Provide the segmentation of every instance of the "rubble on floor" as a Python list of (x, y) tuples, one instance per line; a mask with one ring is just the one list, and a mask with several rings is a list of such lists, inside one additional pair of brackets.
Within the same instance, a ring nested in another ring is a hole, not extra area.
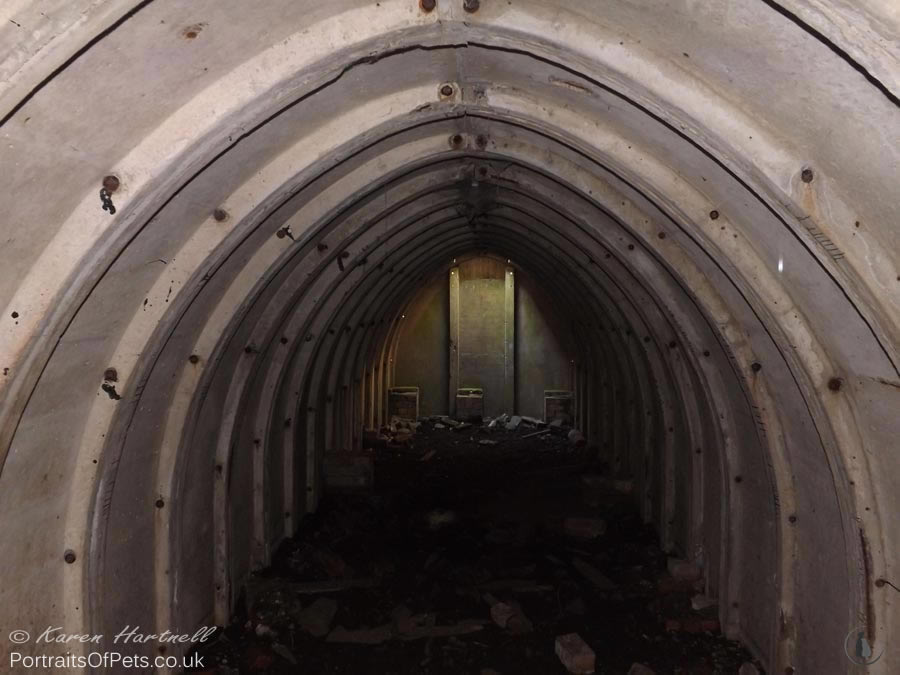
[(234, 621), (202, 649), (210, 673), (353, 673), (510, 675), (567, 673), (737, 673), (742, 664), (753, 667), (747, 652), (718, 633), (716, 600), (707, 595), (693, 562), (667, 558), (632, 506), (631, 483), (603, 475), (595, 448), (572, 446), (566, 432), (523, 416), (512, 431), (506, 428), (512, 418), (461, 422), (444, 416), (415, 421), (395, 420), (378, 434), (384, 442), (368, 452), (374, 467), (375, 483), (365, 492), (327, 495), (318, 512), (304, 518), (296, 537), (283, 543), (270, 568), (252, 576), (240, 597)]

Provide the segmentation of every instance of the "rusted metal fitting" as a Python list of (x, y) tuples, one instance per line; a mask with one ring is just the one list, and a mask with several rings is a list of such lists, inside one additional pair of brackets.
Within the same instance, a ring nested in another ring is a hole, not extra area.
[(102, 184), (103, 188), (107, 190), (108, 193), (113, 193), (117, 191), (120, 186), (120, 181), (118, 177), (114, 175), (108, 175), (103, 178)]

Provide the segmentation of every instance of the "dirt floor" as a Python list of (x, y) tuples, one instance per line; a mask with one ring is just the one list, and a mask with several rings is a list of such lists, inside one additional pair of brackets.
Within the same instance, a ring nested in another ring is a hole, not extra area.
[(374, 452), (374, 488), (362, 494), (330, 494), (316, 514), (305, 519), (297, 536), (280, 547), (272, 567), (255, 576), (241, 600), (237, 620), (202, 650), (211, 673), (474, 674), (567, 673), (555, 651), (557, 637), (576, 632), (596, 655), (596, 673), (626, 674), (635, 662), (650, 668), (642, 673), (736, 673), (751, 655), (718, 633), (717, 608), (691, 609), (698, 583), (671, 578), (654, 532), (642, 523), (629, 496), (615, 490), (628, 487), (601, 478), (583, 479), (602, 473), (590, 449), (572, 447), (562, 430), (522, 438), (540, 430), (523, 424), (514, 431), (485, 429), (478, 425), (455, 430), (424, 422), (405, 444), (390, 443)]

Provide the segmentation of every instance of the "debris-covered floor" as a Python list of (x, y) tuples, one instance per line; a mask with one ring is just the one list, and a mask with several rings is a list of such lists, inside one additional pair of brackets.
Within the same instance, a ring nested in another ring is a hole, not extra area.
[[(718, 633), (717, 610), (695, 588), (690, 566), (672, 568), (678, 579), (671, 577), (653, 531), (644, 526), (623, 491), (628, 485), (601, 478), (592, 450), (571, 444), (566, 429), (544, 429), (523, 423), (511, 431), (503, 424), (454, 427), (444, 421), (423, 421), (411, 435), (400, 429), (374, 451), (375, 489), (360, 494), (330, 494), (316, 515), (306, 518), (297, 537), (282, 546), (271, 568), (253, 578), (234, 623), (203, 649), (206, 664), (220, 664), (210, 672), (389, 674), (412, 673), (492, 674), (567, 673), (561, 659), (567, 659), (572, 672), (590, 672), (592, 650), (597, 673), (738, 673), (756, 673), (740, 645), (725, 639)], [(581, 637), (560, 641), (562, 657), (557, 654), (557, 637), (574, 633)]]

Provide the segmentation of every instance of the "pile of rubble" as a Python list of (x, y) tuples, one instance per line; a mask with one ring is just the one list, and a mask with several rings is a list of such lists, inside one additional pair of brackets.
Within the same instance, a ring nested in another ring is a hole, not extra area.
[(565, 438), (571, 446), (580, 448), (587, 444), (582, 432), (574, 428), (561, 418), (555, 419), (549, 423), (529, 416), (503, 414), (494, 418), (470, 418), (466, 420), (458, 420), (446, 415), (435, 415), (420, 417), (414, 420), (392, 416), (390, 424), (382, 427), (378, 432), (366, 431), (364, 435), (364, 448), (369, 449), (391, 448), (396, 449), (415, 449), (414, 436), (418, 430), (431, 431), (469, 432), (471, 434), (488, 434), (486, 438), (476, 439), (474, 435), (470, 435), (469, 440), (478, 441), (481, 446), (498, 445), (501, 441), (489, 437), (501, 431), (516, 432), (517, 437), (523, 439), (555, 436)]
[[(297, 536), (283, 545), (269, 570), (253, 576), (245, 588), (235, 622), (204, 648), (211, 673), (291, 673), (302, 667), (305, 672), (507, 675), (511, 673), (572, 673), (613, 672), (650, 675), (654, 672), (699, 673), (753, 673), (747, 652), (719, 635), (716, 602), (704, 595), (697, 564), (665, 557), (631, 505), (632, 483), (597, 474), (590, 450), (572, 447), (565, 426), (503, 416), (477, 423), (442, 417), (392, 421), (385, 432), (385, 448), (373, 452), (379, 477), (373, 491), (326, 499), (318, 513), (305, 519)], [(425, 464), (419, 454), (438, 451), (438, 458)], [(553, 441), (559, 452), (541, 452)]]

